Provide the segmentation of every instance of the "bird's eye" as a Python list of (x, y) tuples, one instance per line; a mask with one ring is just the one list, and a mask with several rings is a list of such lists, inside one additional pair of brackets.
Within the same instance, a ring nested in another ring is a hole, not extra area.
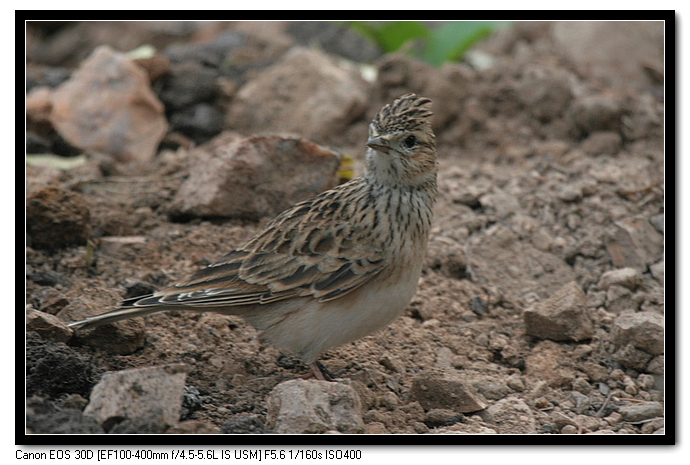
[(411, 148), (415, 146), (417, 142), (417, 140), (415, 136), (414, 135), (410, 135), (404, 139), (403, 143), (407, 148)]

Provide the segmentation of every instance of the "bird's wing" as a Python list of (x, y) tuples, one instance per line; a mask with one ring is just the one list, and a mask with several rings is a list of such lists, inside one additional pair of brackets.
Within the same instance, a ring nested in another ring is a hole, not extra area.
[[(370, 233), (371, 228), (377, 223), (376, 212), (373, 208), (362, 208), (367, 200), (364, 190), (356, 188), (361, 181), (357, 179), (294, 206), (281, 214), (242, 247), (228, 254), (217, 262), (198, 272), (188, 280), (162, 290), (145, 300), (137, 302), (137, 306), (170, 304), (188, 307), (209, 307), (263, 304), (298, 296), (312, 296), (322, 301), (336, 299), (354, 290), (382, 271), (389, 264), (383, 252), (383, 242)], [(344, 194), (351, 194), (350, 198), (344, 199)]]

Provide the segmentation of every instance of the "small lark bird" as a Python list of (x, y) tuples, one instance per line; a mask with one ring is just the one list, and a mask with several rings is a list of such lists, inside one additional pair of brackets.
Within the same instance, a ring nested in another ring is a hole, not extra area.
[(247, 243), (184, 281), (150, 295), (126, 300), (117, 309), (69, 325), (77, 327), (93, 326), (167, 310), (222, 313), (242, 316), (260, 331), (264, 340), (282, 350), (294, 353), (310, 365), (317, 379), (331, 379), (316, 358), (327, 349), (353, 341), (388, 325), (404, 311), (415, 291), (425, 254), (437, 189), (437, 160), (434, 134), (431, 127), (431, 100), (408, 93), (382, 108), (370, 125), (365, 172), (362, 176), (297, 204), (277, 217)]

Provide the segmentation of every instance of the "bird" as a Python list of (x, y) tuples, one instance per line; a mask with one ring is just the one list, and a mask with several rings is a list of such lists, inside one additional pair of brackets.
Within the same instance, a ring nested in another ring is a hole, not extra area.
[(258, 330), (262, 341), (300, 357), (311, 369), (316, 379), (332, 381), (334, 377), (317, 359), (326, 350), (357, 340), (387, 326), (403, 313), (416, 291), (427, 246), (437, 192), (438, 165), (430, 99), (409, 92), (381, 108), (370, 123), (363, 172), (360, 176), (295, 205), (280, 214), (244, 244), (185, 280), (150, 294), (125, 300), (114, 310), (69, 324), (70, 328), (85, 328), (169, 310), (218, 313), (241, 316)]

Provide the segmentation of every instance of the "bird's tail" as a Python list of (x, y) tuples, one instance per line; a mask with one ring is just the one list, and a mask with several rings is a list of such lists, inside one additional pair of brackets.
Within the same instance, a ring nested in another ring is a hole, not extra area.
[(128, 299), (122, 302), (119, 307), (111, 311), (90, 317), (83, 320), (70, 323), (66, 326), (77, 328), (87, 328), (115, 322), (136, 317), (149, 315), (155, 313), (174, 309), (173, 307), (160, 305), (159, 297), (151, 294)]

